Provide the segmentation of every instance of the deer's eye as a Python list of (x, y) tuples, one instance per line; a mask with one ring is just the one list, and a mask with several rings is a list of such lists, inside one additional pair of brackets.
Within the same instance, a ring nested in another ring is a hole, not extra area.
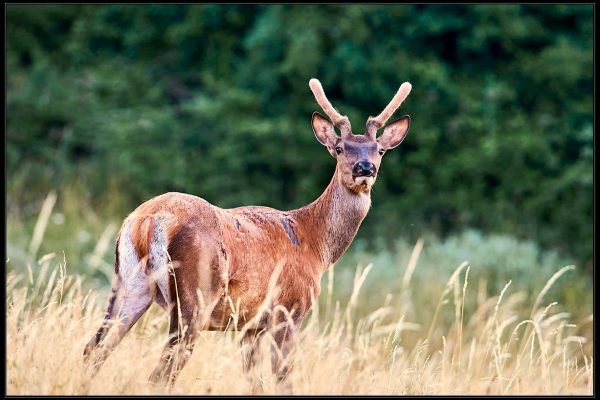
[(385, 151), (384, 149), (380, 149), (379, 152), (380, 155), (382, 155), (386, 152)]
[(335, 148), (335, 150), (338, 155), (342, 153), (343, 151), (343, 149), (342, 148), (338, 146), (338, 147)]

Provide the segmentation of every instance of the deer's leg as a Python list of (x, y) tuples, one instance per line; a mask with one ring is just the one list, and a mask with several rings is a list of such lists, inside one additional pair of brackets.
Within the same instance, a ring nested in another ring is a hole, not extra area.
[(97, 372), (106, 359), (127, 333), (149, 307), (153, 300), (155, 288), (138, 263), (133, 266), (129, 265), (122, 269), (130, 269), (123, 274), (114, 276), (112, 290), (104, 322), (88, 343), (84, 351), (84, 359), (94, 365), (93, 373)]
[(104, 339), (109, 330), (112, 325), (111, 320), (113, 317), (113, 312), (117, 298), (117, 294), (120, 289), (120, 283), (116, 274), (114, 273), (111, 291), (111, 295), (109, 296), (108, 305), (104, 320), (95, 335), (89, 341), (84, 350), (84, 361), (88, 363), (92, 353)]
[(170, 319), (169, 340), (163, 351), (158, 364), (148, 379), (155, 383), (173, 383), (193, 352), (195, 341), (200, 331), (208, 326), (212, 311), (220, 299), (224, 289), (223, 277), (222, 273), (226, 262), (221, 251), (208, 243), (197, 243), (198, 238), (194, 236), (185, 236), (191, 233), (184, 231), (181, 236), (191, 241), (177, 240), (177, 234), (174, 242), (180, 247), (174, 246), (169, 248), (169, 253), (173, 258), (174, 273), (169, 277), (169, 292), (171, 299), (169, 307), (171, 311)]
[(260, 356), (260, 345), (266, 329), (250, 329), (244, 333), (240, 342), (242, 357), (242, 364), (243, 370), (251, 386), (251, 394), (255, 395), (262, 392), (262, 386), (260, 377), (255, 369)]
[(273, 374), (275, 374), (279, 383), (285, 383), (286, 387), (291, 391), (291, 387), (287, 379), (291, 366), (291, 352), (294, 347), (296, 338), (296, 334), (299, 324), (295, 321), (283, 319), (279, 319), (280, 322), (276, 325), (274, 325), (273, 332), (274, 343), (271, 347), (271, 365)]
[(149, 307), (151, 305), (155, 289), (155, 283), (148, 278), (145, 269), (147, 259), (140, 259), (130, 235), (130, 226), (128, 225), (117, 240), (115, 252), (115, 271), (113, 277), (112, 290), (104, 322), (88, 343), (84, 351), (84, 359), (95, 367), (93, 373), (97, 372), (99, 368), (125, 335)]
[[(158, 364), (148, 379), (152, 382), (172, 384), (191, 356), (193, 351), (198, 334), (207, 324), (207, 317), (209, 317), (214, 305), (208, 306), (202, 304), (203, 300), (193, 300), (190, 293), (186, 294), (180, 292), (180, 302), (171, 304), (171, 311), (169, 331), (169, 340), (163, 351)], [(202, 297), (202, 293), (197, 293), (195, 298)]]
[[(169, 329), (169, 339), (162, 353), (158, 364), (150, 375), (149, 380), (154, 383), (163, 383), (172, 384), (181, 370), (187, 362), (192, 353), (195, 344), (195, 340), (200, 330), (199, 322), (198, 307), (193, 305), (190, 309), (186, 303), (176, 303), (171, 305), (171, 311)], [(195, 309), (195, 312), (187, 312)], [(181, 314), (178, 312), (181, 308)]]
[(242, 353), (242, 365), (244, 373), (250, 373), (253, 368), (255, 367), (258, 360), (260, 343), (263, 335), (264, 330), (256, 330), (252, 329), (245, 332), (240, 342)]

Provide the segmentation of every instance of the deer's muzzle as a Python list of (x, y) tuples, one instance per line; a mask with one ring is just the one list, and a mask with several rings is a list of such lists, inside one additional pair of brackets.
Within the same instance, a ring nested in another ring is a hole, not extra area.
[(360, 161), (354, 165), (352, 169), (352, 173), (353, 177), (375, 176), (376, 172), (376, 168), (374, 164), (370, 162), (366, 161)]

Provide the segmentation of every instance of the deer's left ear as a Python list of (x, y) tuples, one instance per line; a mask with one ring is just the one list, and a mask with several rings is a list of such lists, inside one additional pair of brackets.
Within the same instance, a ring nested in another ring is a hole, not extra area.
[(394, 148), (398, 146), (402, 142), (406, 135), (409, 129), (410, 125), (410, 116), (406, 115), (392, 123), (386, 126), (383, 132), (377, 140), (382, 146), (386, 150)]

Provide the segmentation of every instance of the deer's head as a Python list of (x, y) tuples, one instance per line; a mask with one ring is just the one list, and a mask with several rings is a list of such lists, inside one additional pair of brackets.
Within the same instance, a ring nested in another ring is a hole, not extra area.
[[(319, 81), (314, 78), (310, 80), (309, 85), (318, 103), (329, 117), (331, 121), (316, 112), (312, 115), (312, 128), (317, 139), (321, 144), (325, 145), (330, 153), (337, 161), (337, 167), (341, 181), (347, 188), (357, 193), (369, 192), (376, 179), (384, 153), (400, 144), (408, 131), (410, 123), (410, 117), (406, 115), (386, 126), (381, 135), (377, 138), (377, 131), (382, 127), (410, 93), (411, 87), (410, 83), (406, 82), (401, 85), (398, 91), (386, 108), (376, 117), (369, 117), (367, 121), (365, 135), (357, 135), (352, 133), (351, 126), (348, 118), (339, 114), (329, 102)], [(334, 126), (339, 128), (341, 135), (336, 134)]]

